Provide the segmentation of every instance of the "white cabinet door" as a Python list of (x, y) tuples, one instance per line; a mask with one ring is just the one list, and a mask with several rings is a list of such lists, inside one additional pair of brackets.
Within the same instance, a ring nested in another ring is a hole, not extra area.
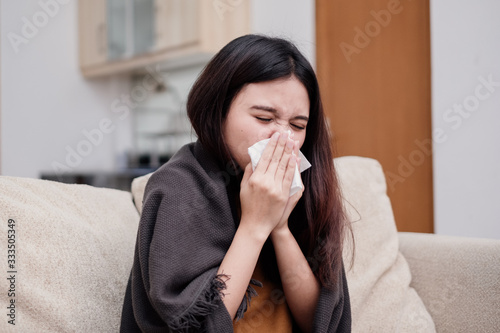
[(92, 66), (105, 63), (107, 60), (108, 48), (106, 12), (106, 1), (100, 0), (82, 0), (78, 1), (79, 19), (80, 59), (80, 62), (82, 67)]

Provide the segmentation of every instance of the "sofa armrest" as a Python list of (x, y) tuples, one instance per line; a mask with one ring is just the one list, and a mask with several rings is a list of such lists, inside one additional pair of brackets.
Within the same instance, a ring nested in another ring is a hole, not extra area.
[(438, 332), (500, 332), (500, 240), (470, 238), (418, 233), (407, 233), (399, 232), (400, 250), (408, 262), (412, 276), (412, 286), (420, 296), (434, 320)]

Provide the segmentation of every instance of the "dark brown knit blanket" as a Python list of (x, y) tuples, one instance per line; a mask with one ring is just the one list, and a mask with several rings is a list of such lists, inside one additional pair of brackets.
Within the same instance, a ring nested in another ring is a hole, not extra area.
[[(222, 301), (225, 286), (224, 279), (217, 275), (218, 269), (234, 237), (238, 223), (237, 211), (234, 202), (239, 186), (233, 186), (237, 178), (224, 171), (197, 141), (183, 147), (164, 165), (152, 175), (146, 187), (137, 238), (134, 261), (124, 300), (121, 322), (121, 332), (233, 332), (232, 320)], [(350, 332), (351, 321), (349, 297), (344, 271), (337, 290), (322, 289), (314, 317), (314, 332)], [(242, 301), (238, 314), (243, 315), (251, 295), (255, 293), (251, 285)]]

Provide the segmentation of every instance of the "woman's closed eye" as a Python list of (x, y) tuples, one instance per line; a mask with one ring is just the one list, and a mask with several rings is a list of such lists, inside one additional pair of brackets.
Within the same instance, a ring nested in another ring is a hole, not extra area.
[[(303, 130), (307, 127), (306, 126), (298, 124), (294, 124), (292, 123), (289, 125), (298, 130)], [(260, 117), (254, 117), (260, 121), (267, 123), (271, 122), (274, 119), (270, 118)]]
[(255, 118), (257, 119), (264, 122), (269, 122), (273, 119), (269, 118), (257, 117)]
[(291, 124), (291, 126), (299, 130), (304, 130), (305, 128), (305, 126), (295, 124)]

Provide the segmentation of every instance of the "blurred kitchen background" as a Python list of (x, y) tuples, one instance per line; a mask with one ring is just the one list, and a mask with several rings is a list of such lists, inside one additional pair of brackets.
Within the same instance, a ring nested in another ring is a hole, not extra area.
[(356, 155), (376, 158), (383, 166), (399, 230), (479, 237), (500, 238), (500, 59), (500, 2), (493, 0), (413, 0), (336, 1), (324, 0), (35, 0), (16, 1), (0, 0), (1, 30), (0, 122), (1, 126), (0, 171), (2, 175), (41, 178), (129, 190), (132, 178), (151, 172), (164, 163), (183, 145), (196, 139), (185, 114), (186, 97), (192, 84), (209, 59), (224, 45), (235, 37), (248, 33), (261, 33), (287, 38), (295, 42), (317, 70), (326, 110), (335, 137), (338, 155)]
[[(17, 3), (2, 0), (2, 127), (2, 174), (60, 180), (67, 182), (87, 182), (94, 185), (129, 189), (132, 177), (152, 171), (166, 161), (183, 145), (196, 139), (187, 119), (185, 106), (187, 95), (192, 84), (209, 59), (225, 44), (238, 36), (252, 32), (265, 33), (291, 38), (300, 46), (310, 59), (314, 60), (314, 4), (306, 1), (278, 1), (270, 4), (265, 1), (129, 0), (108, 0), (72, 1), (42, 0)], [(109, 128), (101, 129), (100, 122), (106, 123)]]

